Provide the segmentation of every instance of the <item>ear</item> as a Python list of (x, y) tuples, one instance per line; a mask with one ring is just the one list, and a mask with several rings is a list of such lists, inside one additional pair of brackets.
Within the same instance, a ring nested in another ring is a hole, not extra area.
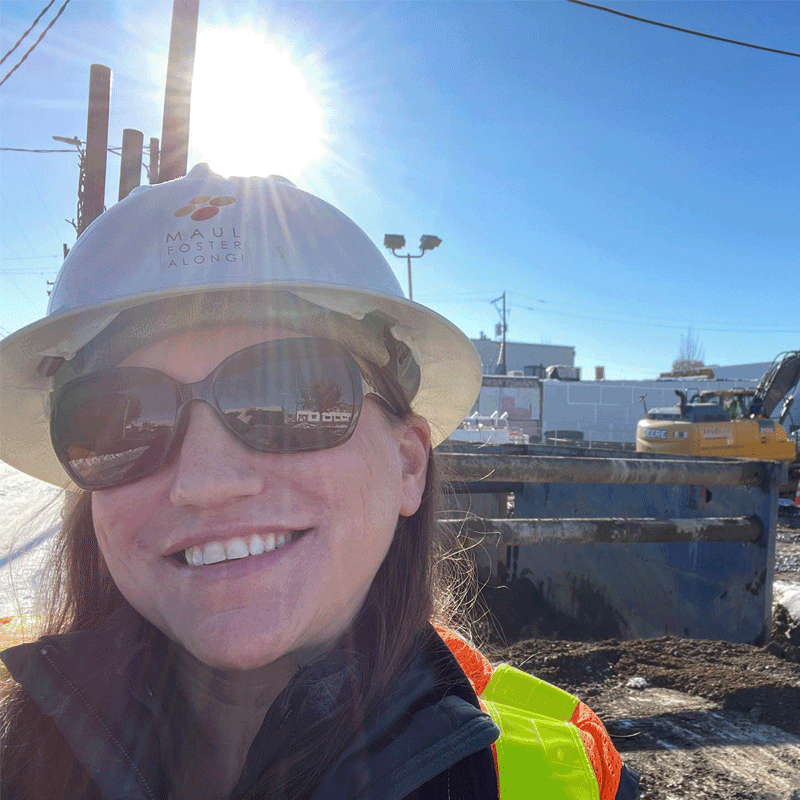
[(399, 515), (408, 517), (414, 514), (419, 508), (425, 487), (429, 451), (431, 438), (430, 427), (425, 419), (416, 415), (412, 415), (403, 422), (400, 444), (400, 453), (402, 461), (402, 499)]

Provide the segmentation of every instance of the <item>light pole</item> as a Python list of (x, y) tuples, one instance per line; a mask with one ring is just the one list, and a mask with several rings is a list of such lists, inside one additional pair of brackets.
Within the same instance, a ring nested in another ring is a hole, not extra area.
[(399, 258), (406, 258), (408, 271), (409, 300), (413, 300), (412, 276), (411, 267), (411, 258), (422, 258), (426, 251), (434, 249), (440, 245), (442, 241), (439, 237), (431, 235), (422, 235), (420, 239), (420, 252), (417, 256), (409, 253), (403, 254), (398, 254), (395, 250), (404, 248), (406, 244), (404, 235), (386, 234), (384, 238), (384, 246), (391, 250), (392, 254)]

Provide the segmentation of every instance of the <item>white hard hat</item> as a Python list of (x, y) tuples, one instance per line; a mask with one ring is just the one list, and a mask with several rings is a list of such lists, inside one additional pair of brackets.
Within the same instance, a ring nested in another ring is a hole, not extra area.
[(133, 309), (158, 301), (174, 310), (176, 303), (201, 303), (208, 297), (262, 294), (265, 320), (269, 317), (270, 298), (291, 297), (307, 307), (326, 309), (331, 315), (373, 330), (383, 328), (416, 363), (411, 389), (405, 386), (413, 410), (430, 422), (434, 446), (446, 438), (470, 411), (481, 386), (481, 362), (471, 342), (456, 326), (428, 308), (406, 299), (386, 259), (358, 226), (333, 206), (279, 178), (222, 178), (205, 165), (198, 165), (183, 178), (152, 186), (142, 186), (100, 216), (77, 241), (62, 265), (50, 298), (47, 316), (0, 341), (0, 459), (28, 474), (61, 487), (70, 484), (50, 444), (48, 401), (55, 369), (71, 360)]

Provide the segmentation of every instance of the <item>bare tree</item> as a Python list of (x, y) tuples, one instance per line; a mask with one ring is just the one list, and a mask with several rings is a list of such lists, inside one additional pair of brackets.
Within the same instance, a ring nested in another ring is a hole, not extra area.
[(677, 358), (672, 365), (672, 372), (685, 372), (701, 368), (705, 366), (704, 359), (705, 355), (703, 346), (700, 342), (692, 327), (690, 327), (685, 335), (681, 334), (681, 344), (679, 354)]
[(330, 378), (326, 380), (322, 379), (313, 381), (311, 385), (302, 389), (301, 394), (301, 398), (304, 408), (314, 410), (320, 412), (325, 412), (335, 407), (340, 403), (342, 392), (342, 386), (339, 381), (334, 378)]

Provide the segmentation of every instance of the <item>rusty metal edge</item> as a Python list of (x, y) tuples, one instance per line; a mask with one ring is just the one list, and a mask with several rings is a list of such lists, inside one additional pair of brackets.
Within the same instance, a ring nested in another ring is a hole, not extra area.
[(757, 516), (746, 517), (657, 519), (653, 518), (484, 519), (479, 518), (451, 519), (445, 522), (461, 528), (461, 533), (473, 540), (498, 546), (576, 543), (653, 543), (676, 542), (736, 542), (753, 543), (758, 541), (762, 533), (762, 524)]
[(695, 460), (658, 461), (629, 458), (601, 458), (562, 456), (532, 456), (448, 453), (440, 453), (440, 460), (456, 480), (471, 481), (597, 484), (637, 484), (730, 485), (762, 486), (765, 475), (764, 465), (759, 462), (744, 461), (718, 462)]

